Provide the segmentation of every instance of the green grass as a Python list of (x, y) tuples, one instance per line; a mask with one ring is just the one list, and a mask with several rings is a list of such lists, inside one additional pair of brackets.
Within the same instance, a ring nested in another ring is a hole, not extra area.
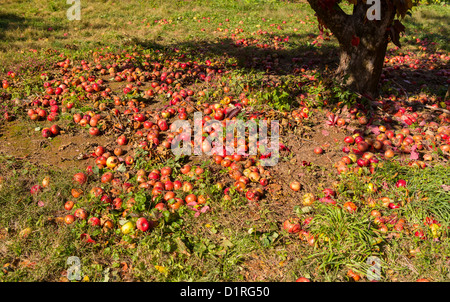
[[(422, 5), (413, 9), (413, 13), (412, 17), (406, 17), (404, 24), (406, 27), (406, 34), (407, 36), (406, 41), (418, 38), (422, 40), (427, 39), (436, 42), (442, 50), (448, 52), (450, 49), (447, 40), (448, 42), (449, 31), (448, 26), (440, 26), (443, 24), (448, 23), (448, 19), (444, 15), (448, 13), (448, 6), (433, 5), (429, 6)], [(447, 12), (443, 15), (441, 12)]]
[[(352, 175), (344, 176), (342, 191), (347, 200), (352, 196), (354, 200), (359, 200), (368, 194), (365, 191), (369, 182), (376, 184), (380, 188), (374, 197), (388, 196), (396, 202), (406, 201), (410, 197), (409, 202), (396, 211), (380, 206), (375, 207), (385, 215), (395, 214), (407, 220), (408, 232), (396, 240), (383, 238), (376, 254), (382, 259), (383, 280), (388, 281), (392, 278), (399, 278), (398, 275), (407, 275), (411, 278), (417, 278), (424, 275), (436, 281), (448, 280), (448, 268), (445, 263), (440, 260), (440, 254), (444, 255), (448, 253), (448, 231), (450, 214), (449, 195), (442, 187), (450, 177), (450, 169), (445, 166), (436, 166), (432, 168), (418, 169), (412, 169), (394, 162), (390, 162), (383, 165), (377, 172), (373, 178), (366, 179)], [(368, 237), (358, 233), (364, 232), (360, 226), (359, 231), (355, 231), (345, 239), (350, 240), (360, 249), (364, 248), (369, 242)], [(352, 227), (366, 222), (371, 208), (363, 207), (355, 218), (355, 222)], [(434, 218), (440, 223), (439, 232), (439, 237), (435, 237), (430, 227), (424, 224), (426, 217)], [(429, 240), (425, 241), (413, 236), (417, 229), (422, 229), (428, 238), (440, 238), (436, 241)], [(404, 179), (407, 183), (406, 189), (395, 189), (395, 182), (400, 179)], [(331, 219), (329, 223), (337, 232), (340, 226), (345, 220), (337, 220), (340, 224), (330, 224), (336, 220)], [(417, 249), (421, 251), (418, 255), (411, 257), (410, 251)], [(319, 230), (325, 229), (327, 224), (319, 224)], [(418, 228), (414, 228), (414, 224), (418, 224)], [(331, 216), (326, 214), (325, 218)]]
[[(303, 25), (296, 22), (307, 18), (313, 21), (313, 15), (305, 3), (283, 3), (275, 1), (238, 2), (234, 1), (171, 1), (167, 2), (157, 1), (102, 1), (83, 3), (80, 21), (71, 21), (66, 18), (66, 10), (70, 7), (61, 2), (34, 1), (33, 10), (28, 10), (26, 2), (9, 1), (2, 5), (4, 10), (0, 27), (0, 49), (7, 50), (6, 63), (18, 51), (51, 47), (66, 51), (65, 45), (73, 45), (81, 52), (97, 47), (110, 46), (121, 47), (129, 43), (151, 44), (182, 47), (183, 44), (194, 45), (201, 41), (211, 42), (229, 38), (236, 27), (243, 29), (245, 34), (255, 32), (259, 29), (273, 31), (273, 35), (282, 34), (292, 36), (294, 46), (304, 40), (305, 31), (317, 31), (317, 26), (311, 22)], [(282, 31), (268, 24), (282, 25), (282, 21), (287, 21)], [(262, 16), (268, 15), (266, 20), (262, 22)], [(298, 33), (293, 30), (298, 27)]]

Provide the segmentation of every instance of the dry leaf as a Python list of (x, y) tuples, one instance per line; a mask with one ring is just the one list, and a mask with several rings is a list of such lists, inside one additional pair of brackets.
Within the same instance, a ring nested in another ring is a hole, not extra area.
[(122, 265), (122, 269), (121, 267), (122, 272), (124, 272), (128, 271), (128, 266), (126, 262), (121, 262), (120, 264)]
[(168, 272), (167, 268), (166, 268), (162, 266), (156, 265), (154, 266), (156, 270), (157, 270), (161, 273), (165, 274), (166, 276), (168, 273)]

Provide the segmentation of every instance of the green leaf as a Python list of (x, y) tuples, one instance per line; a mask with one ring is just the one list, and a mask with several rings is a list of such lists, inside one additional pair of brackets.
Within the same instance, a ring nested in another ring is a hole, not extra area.
[(117, 167), (116, 171), (119, 172), (123, 173), (126, 172), (126, 166), (122, 163)]
[(226, 248), (231, 247), (229, 248), (234, 247), (234, 245), (231, 241), (224, 237), (222, 240), (222, 243), (220, 245)]
[(279, 237), (279, 234), (276, 232), (275, 232), (271, 235), (272, 241), (273, 241)]
[(136, 203), (140, 204), (144, 204), (147, 200), (146, 196), (143, 194), (136, 194), (134, 198), (136, 202)]
[(170, 217), (170, 212), (167, 210), (166, 210), (162, 212), (162, 214), (164, 218), (165, 221), (168, 222)]
[(92, 169), (93, 173), (97, 175), (100, 173), (100, 170), (98, 166), (94, 166)]

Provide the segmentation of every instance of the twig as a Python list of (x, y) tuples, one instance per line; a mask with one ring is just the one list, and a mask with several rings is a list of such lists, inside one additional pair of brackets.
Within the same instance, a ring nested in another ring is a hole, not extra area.
[(405, 259), (406, 265), (407, 267), (416, 274), (418, 274), (418, 272), (412, 263), (411, 263), (407, 257), (403, 256), (404, 261)]
[(406, 96), (406, 100), (410, 99), (409, 98), (408, 94), (406, 90), (407, 89), (402, 88), (404, 87), (402, 86), (394, 80), (392, 79), (391, 81), (400, 87), (405, 94)]
[(427, 105), (423, 106), (431, 110), (440, 111), (444, 112), (448, 114), (450, 114), (450, 111), (446, 109), (440, 108), (436, 108), (429, 105)]

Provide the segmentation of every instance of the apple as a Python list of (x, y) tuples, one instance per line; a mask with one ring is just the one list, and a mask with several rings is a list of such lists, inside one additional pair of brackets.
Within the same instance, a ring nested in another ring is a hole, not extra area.
[(125, 145), (129, 142), (128, 141), (125, 135), (120, 135), (117, 139), (117, 143), (120, 145)]
[(158, 126), (161, 131), (165, 131), (169, 129), (168, 125), (166, 120), (162, 119), (160, 119), (157, 123)]
[(125, 163), (128, 165), (132, 165), (134, 161), (134, 158), (131, 156), (127, 156), (125, 159)]
[(87, 214), (86, 210), (83, 209), (83, 208), (79, 208), (75, 210), (74, 215), (77, 218), (81, 220), (85, 220), (87, 218)]
[(50, 130), (53, 135), (57, 135), (60, 134), (60, 128), (59, 126), (55, 124), (56, 125), (52, 125), (50, 128)]
[(65, 210), (69, 211), (72, 210), (73, 206), (74, 206), (74, 202), (72, 201), (67, 201), (64, 206)]
[(359, 158), (357, 161), (358, 166), (362, 167), (366, 167), (370, 164), (370, 160), (366, 158)]
[(136, 221), (136, 225), (137, 229), (138, 229), (144, 232), (148, 230), (150, 227), (150, 225), (147, 219), (143, 217), (141, 217)]
[(126, 223), (122, 225), (121, 230), (123, 234), (128, 234), (134, 230), (134, 226), (133, 222), (129, 221), (127, 222)]
[(182, 189), (183, 183), (182, 185), (181, 181), (177, 180), (173, 182), (173, 190), (177, 190)]
[(355, 140), (352, 136), (348, 136), (344, 138), (344, 142), (348, 144), (352, 144), (356, 141)]
[(42, 131), (42, 137), (44, 138), (48, 138), (52, 136), (52, 133), (50, 129), (48, 128), (44, 128)]
[(365, 141), (361, 141), (357, 143), (357, 147), (359, 151), (364, 152), (368, 150), (369, 146), (369, 144)]
[(88, 221), (88, 223), (92, 226), (99, 226), (100, 224), (100, 219), (97, 217), (91, 217)]
[(73, 215), (69, 214), (65, 216), (64, 220), (66, 224), (71, 224), (75, 221), (75, 217)]
[(402, 179), (401, 179), (396, 182), (396, 186), (397, 188), (401, 187), (405, 187), (406, 185), (406, 181)]
[(89, 127), (89, 134), (93, 136), (97, 136), (101, 133), (100, 132), (99, 128), (95, 127), (91, 127), (90, 129)]
[(301, 227), (300, 223), (297, 222), (291, 219), (287, 219), (283, 224), (283, 228), (289, 233), (295, 234), (293, 233), (298, 233), (301, 231)]
[(315, 148), (314, 149), (314, 153), (318, 154), (322, 154), (324, 151), (321, 147), (317, 147)]
[(326, 196), (331, 196), (335, 197), (336, 196), (336, 192), (333, 189), (329, 188), (325, 188), (323, 191), (323, 192), (325, 195)]
[(106, 166), (110, 169), (112, 169), (116, 167), (119, 163), (119, 159), (115, 156), (111, 156), (107, 158), (106, 162)]
[(292, 190), (297, 192), (298, 191), (301, 189), (301, 186), (300, 182), (296, 181), (294, 181), (290, 183), (290, 187)]
[(169, 177), (172, 172), (172, 169), (170, 167), (166, 166), (166, 167), (161, 168), (161, 175), (169, 175)]

